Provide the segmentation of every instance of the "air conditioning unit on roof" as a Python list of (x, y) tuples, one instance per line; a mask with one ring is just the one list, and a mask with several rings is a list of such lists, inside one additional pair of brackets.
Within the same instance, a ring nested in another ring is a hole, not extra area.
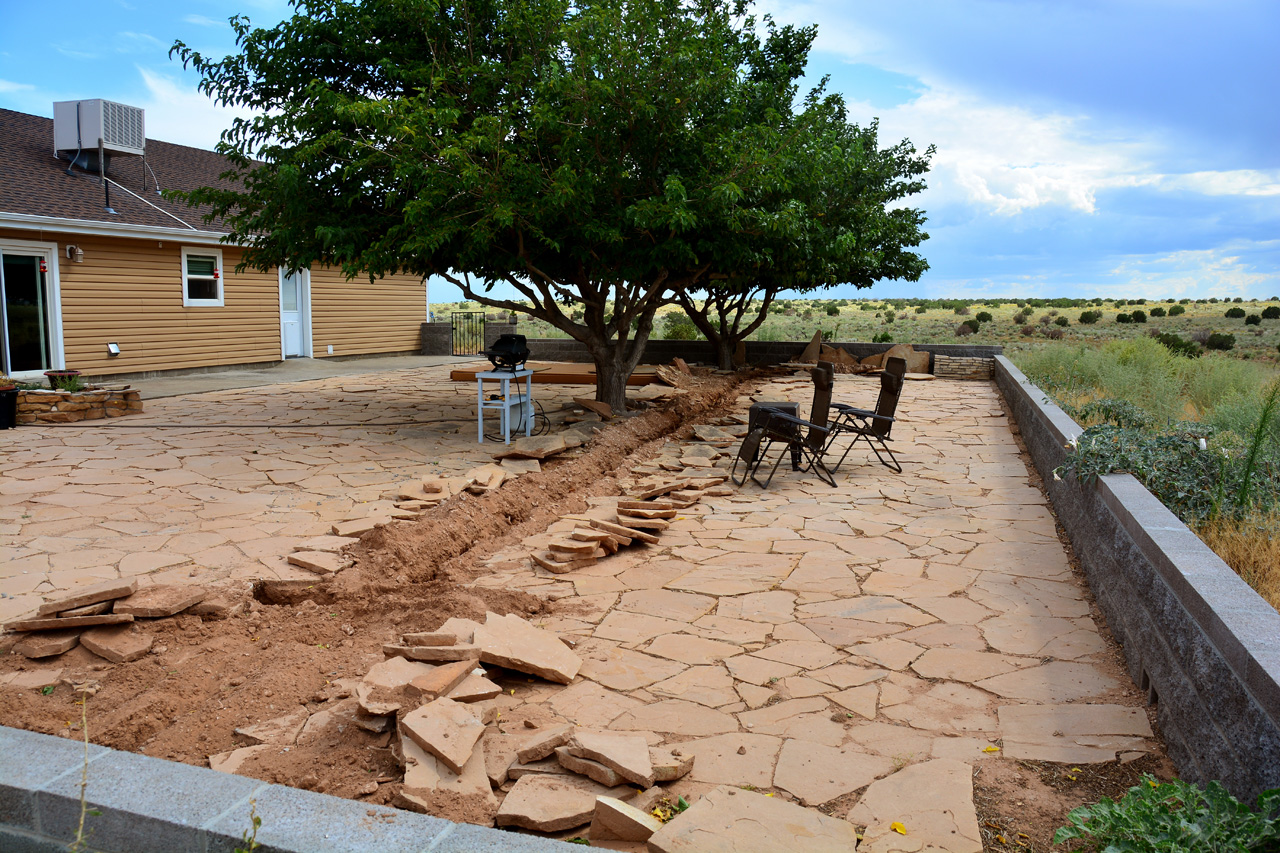
[(97, 150), (100, 139), (103, 147), (108, 152), (131, 155), (145, 155), (145, 126), (143, 109), (101, 99), (54, 102), (55, 152)]

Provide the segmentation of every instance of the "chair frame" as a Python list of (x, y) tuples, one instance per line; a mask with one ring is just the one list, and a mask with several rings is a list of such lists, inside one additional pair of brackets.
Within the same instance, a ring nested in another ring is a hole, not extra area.
[(840, 435), (849, 434), (855, 436), (831, 470), (837, 471), (853, 447), (861, 441), (865, 441), (876, 456), (879, 462), (897, 473), (902, 473), (903, 469), (900, 462), (887, 442), (892, 441), (891, 431), (894, 423), (897, 405), (901, 397), (906, 365), (905, 360), (897, 357), (888, 360), (881, 376), (881, 388), (874, 412), (839, 403), (831, 403), (831, 408), (837, 415), (830, 432), (829, 445)]
[[(810, 470), (821, 480), (833, 488), (837, 486), (832, 469), (827, 466), (823, 459), (835, 430), (828, 423), (834, 374), (834, 367), (829, 362), (820, 362), (811, 372), (815, 386), (811, 416), (814, 420), (806, 420), (775, 409), (763, 409), (767, 416), (763, 424), (750, 432), (743, 440), (730, 472), (731, 480), (737, 485), (743, 485), (748, 477), (763, 488), (767, 489), (785, 457), (798, 455), (803, 461), (798, 470)], [(785, 448), (774, 462), (766, 479), (762, 482), (758, 477), (761, 466), (766, 464), (769, 452), (775, 444), (784, 444)], [(745, 467), (740, 478), (737, 473), (739, 462)]]

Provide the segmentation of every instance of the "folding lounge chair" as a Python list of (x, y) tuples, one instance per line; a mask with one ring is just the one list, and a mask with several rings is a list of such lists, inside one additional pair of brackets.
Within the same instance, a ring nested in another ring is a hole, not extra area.
[[(892, 441), (891, 432), (902, 390), (906, 365), (905, 360), (898, 358), (890, 358), (881, 377), (881, 388), (874, 412), (839, 403), (831, 403), (831, 410), (837, 414), (829, 432), (828, 445), (832, 444), (840, 435), (852, 435), (853, 439), (835, 464), (829, 467), (829, 471), (837, 471), (851, 449), (861, 441), (865, 441), (872, 449), (880, 463), (902, 474), (903, 469), (887, 442)], [(830, 451), (829, 445), (824, 451)]]
[[(750, 432), (743, 440), (731, 470), (731, 478), (736, 485), (743, 485), (749, 477), (764, 489), (769, 486), (783, 459), (797, 453), (802, 459), (800, 470), (811, 470), (824, 482), (835, 488), (837, 482), (823, 460), (833, 430), (828, 426), (834, 370), (830, 363), (821, 362), (810, 371), (814, 381), (814, 395), (810, 421), (776, 409), (766, 409), (765, 421)], [(769, 472), (767, 479), (761, 483), (759, 476), (760, 468), (768, 463), (768, 454), (775, 444), (783, 445)]]

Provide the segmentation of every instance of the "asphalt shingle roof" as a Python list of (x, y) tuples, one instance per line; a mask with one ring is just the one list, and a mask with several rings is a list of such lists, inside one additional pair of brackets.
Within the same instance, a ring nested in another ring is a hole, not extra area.
[(229, 168), (226, 159), (214, 152), (155, 140), (146, 140), (147, 188), (144, 193), (142, 157), (110, 155), (107, 177), (147, 200), (148, 204), (114, 186), (110, 186), (111, 214), (105, 208), (104, 191), (95, 171), (89, 174), (78, 168), (68, 176), (68, 161), (56, 158), (53, 148), (54, 120), (0, 108), (0, 214), (7, 213), (55, 217), (125, 225), (177, 228), (183, 226), (163, 210), (202, 231), (225, 232), (229, 229), (219, 223), (205, 223), (201, 217), (205, 210), (163, 198), (155, 192), (156, 178), (161, 189), (190, 190), (200, 186), (227, 186), (218, 176)]

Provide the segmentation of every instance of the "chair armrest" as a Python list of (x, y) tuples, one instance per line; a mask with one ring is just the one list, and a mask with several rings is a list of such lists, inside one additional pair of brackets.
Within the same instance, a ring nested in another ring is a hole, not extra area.
[(831, 432), (831, 427), (823, 427), (803, 419), (778, 410), (770, 409), (766, 409), (770, 413), (769, 417), (764, 426), (765, 431), (768, 432), (772, 423), (775, 419), (800, 427), (816, 430), (823, 434)]

